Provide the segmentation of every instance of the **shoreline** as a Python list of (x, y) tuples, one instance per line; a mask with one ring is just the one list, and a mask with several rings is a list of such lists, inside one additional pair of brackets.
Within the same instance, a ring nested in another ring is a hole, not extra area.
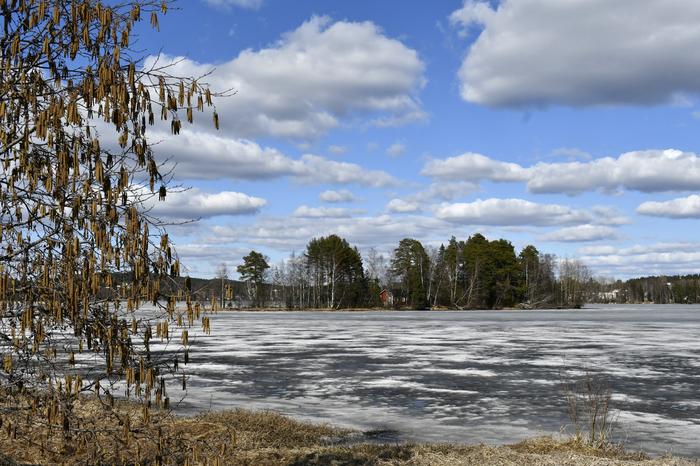
[[(234, 307), (221, 308), (215, 312), (312, 312), (319, 313), (348, 312), (385, 312), (389, 313), (394, 312), (498, 312), (507, 311), (511, 312), (516, 311), (528, 312), (533, 311), (575, 311), (597, 309), (601, 309), (601, 306), (647, 306), (656, 304), (647, 302), (648, 303), (587, 303), (579, 307), (563, 307), (559, 306), (539, 307), (528, 307), (522, 306), (498, 308), (494, 309), (480, 308), (463, 308), (435, 307), (427, 309), (379, 307), (363, 307), (341, 308), (336, 309), (328, 308), (297, 308), (263, 307), (236, 308)], [(685, 304), (667, 304), (670, 305), (685, 306)]]
[(481, 309), (476, 308), (472, 309), (436, 308), (426, 309), (398, 308), (387, 308), (383, 307), (369, 308), (342, 308), (338, 309), (320, 308), (273, 308), (264, 307), (260, 308), (226, 308), (218, 310), (217, 312), (318, 312), (316, 313), (325, 312), (331, 313), (336, 312), (385, 312), (389, 313), (394, 312), (488, 312), (511, 311), (558, 310), (558, 308), (534, 308), (530, 309), (522, 308)]
[[(122, 417), (129, 416), (133, 434), (125, 441), (119, 438), (119, 434), (96, 434), (95, 442), (79, 448), (62, 446), (62, 434), (36, 425), (28, 431), (21, 430), (15, 439), (0, 435), (0, 464), (10, 466), (33, 464), (111, 464), (120, 463), (157, 464), (159, 456), (163, 464), (319, 465), (332, 464), (357, 465), (410, 465), (417, 466), (440, 465), (486, 466), (507, 465), (530, 466), (581, 466), (593, 464), (604, 466), (699, 466), (700, 459), (665, 456), (654, 458), (642, 452), (625, 451), (620, 445), (607, 445), (603, 448), (594, 448), (575, 438), (538, 437), (507, 445), (469, 444), (467, 438), (464, 443), (380, 443), (372, 440), (371, 433), (302, 421), (271, 411), (256, 411), (241, 409), (208, 412), (193, 416), (182, 416), (155, 410), (149, 423), (142, 422), (140, 406), (127, 402), (118, 402), (115, 409)], [(94, 400), (83, 399), (79, 404), (79, 414), (86, 423), (95, 427), (108, 428), (106, 411)], [(154, 439), (167, 447), (158, 453)]]

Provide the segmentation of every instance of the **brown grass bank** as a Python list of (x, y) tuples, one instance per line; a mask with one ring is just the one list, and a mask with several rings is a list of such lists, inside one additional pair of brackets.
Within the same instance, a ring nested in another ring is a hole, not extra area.
[(208, 413), (193, 417), (179, 417), (166, 414), (154, 414), (147, 425), (141, 421), (141, 412), (132, 405), (122, 404), (115, 408), (123, 420), (128, 419), (130, 433), (126, 436), (124, 426), (115, 426), (116, 419), (96, 401), (82, 401), (79, 408), (81, 419), (79, 429), (73, 437), (66, 439), (61, 428), (34, 423), (30, 428), (23, 419), (4, 416), (0, 437), (0, 466), (36, 464), (95, 465), (127, 464), (132, 465), (170, 464), (185, 465), (377, 465), (485, 466), (496, 465), (531, 466), (538, 465), (575, 466), (586, 465), (609, 466), (683, 466), (700, 465), (699, 461), (670, 457), (651, 459), (641, 453), (628, 453), (618, 448), (594, 449), (573, 441), (561, 441), (550, 438), (539, 438), (508, 446), (436, 444), (411, 444), (385, 445), (355, 442), (359, 436), (351, 431), (330, 426), (299, 422), (276, 413), (236, 410)]

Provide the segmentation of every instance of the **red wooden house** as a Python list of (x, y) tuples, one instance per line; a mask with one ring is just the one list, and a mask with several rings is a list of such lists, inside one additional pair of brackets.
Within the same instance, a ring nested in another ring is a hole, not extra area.
[(380, 292), (379, 296), (384, 306), (393, 306), (394, 301), (394, 297), (392, 293), (388, 290), (384, 289)]

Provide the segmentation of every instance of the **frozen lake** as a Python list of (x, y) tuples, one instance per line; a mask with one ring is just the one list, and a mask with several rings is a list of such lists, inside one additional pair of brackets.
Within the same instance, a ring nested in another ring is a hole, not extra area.
[(545, 311), (424, 312), (333, 312), (223, 313), (212, 317), (212, 336), (198, 336), (192, 343), (187, 397), (178, 407), (179, 412), (240, 407), (273, 409), (293, 417), (382, 432), (380, 438), (390, 441), (511, 442), (534, 435), (557, 433), (568, 421), (560, 381), (563, 368), (577, 374), (586, 367), (605, 375), (614, 392), (614, 407), (619, 411), (617, 437), (627, 438), (628, 447), (700, 457), (700, 306), (598, 306), (594, 309)]

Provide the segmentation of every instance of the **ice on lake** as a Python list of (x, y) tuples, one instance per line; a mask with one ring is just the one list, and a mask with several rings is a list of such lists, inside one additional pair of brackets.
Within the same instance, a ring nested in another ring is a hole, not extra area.
[(642, 448), (650, 452), (700, 456), (700, 306), (602, 306), (580, 310), (452, 312), (329, 312), (222, 313), (212, 316), (212, 335), (193, 337), (187, 397), (176, 409), (184, 414), (210, 409), (237, 408), (272, 409), (298, 418), (369, 430), (393, 431), (395, 440), (475, 443), (480, 442), (509, 443), (536, 435), (557, 433), (568, 421), (561, 386), (562, 373), (580, 374), (587, 368), (606, 377), (612, 388), (618, 417), (617, 438), (626, 439), (628, 448)]

